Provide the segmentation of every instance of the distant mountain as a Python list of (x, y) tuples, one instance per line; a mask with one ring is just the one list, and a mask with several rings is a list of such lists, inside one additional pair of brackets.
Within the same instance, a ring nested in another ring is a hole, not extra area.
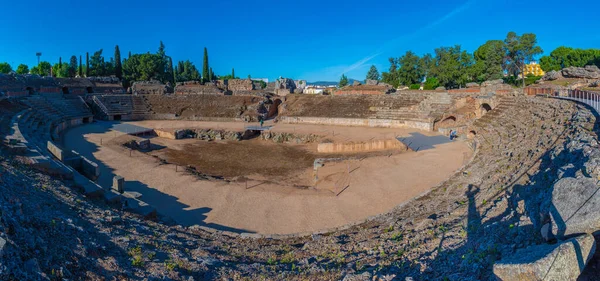
[[(309, 82), (306, 84), (310, 85), (323, 86), (338, 85), (339, 81), (318, 81), (316, 82)], [(351, 85), (356, 81), (360, 82), (361, 84), (365, 81), (349, 78), (349, 85)]]

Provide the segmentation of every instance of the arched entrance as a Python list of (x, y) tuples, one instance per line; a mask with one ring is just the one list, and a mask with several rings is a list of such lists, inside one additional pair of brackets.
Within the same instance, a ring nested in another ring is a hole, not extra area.
[(488, 112), (492, 110), (492, 107), (487, 103), (483, 103), (482, 105), (481, 103), (481, 107), (483, 112), (484, 113)]
[(69, 90), (68, 87), (63, 87), (62, 89), (62, 93), (65, 94), (69, 94)]
[(268, 118), (270, 118), (274, 117), (278, 115), (278, 109), (282, 102), (281, 99), (275, 99), (269, 109)]
[(473, 130), (469, 131), (469, 132), (467, 136), (468, 139), (472, 139), (476, 137), (477, 134), (476, 131)]
[(34, 95), (35, 92), (33, 88), (32, 87), (28, 87), (27, 86), (26, 91), (28, 91), (29, 96), (30, 95)]
[(86, 89), (87, 93), (93, 93), (93, 88), (91, 87), (87, 87)]

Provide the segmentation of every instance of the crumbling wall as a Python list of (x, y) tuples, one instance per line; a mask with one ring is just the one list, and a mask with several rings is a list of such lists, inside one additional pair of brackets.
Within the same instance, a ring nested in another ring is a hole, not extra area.
[(135, 95), (162, 95), (173, 92), (172, 88), (158, 81), (138, 81), (133, 83), (128, 92)]
[(183, 95), (192, 94), (207, 94), (220, 95), (224, 94), (224, 91), (218, 87), (218, 85), (214, 83), (208, 83), (202, 84), (197, 81), (188, 81), (184, 82), (177, 82), (175, 89), (175, 94)]
[(275, 91), (274, 89), (275, 94), (282, 96), (293, 93), (296, 88), (296, 84), (293, 79), (285, 78), (281, 78), (280, 76), (280, 78), (276, 80), (275, 85)]
[(233, 92), (244, 91), (250, 91), (255, 90), (255, 87), (251, 79), (230, 79), (225, 81), (227, 81), (227, 86), (228, 90)]
[(374, 140), (362, 142), (358, 142), (336, 143), (335, 142), (323, 143), (318, 144), (317, 148), (317, 152), (322, 153), (336, 153), (359, 152), (377, 151), (386, 150), (405, 150), (407, 149), (406, 145), (395, 139), (389, 139), (387, 140)]

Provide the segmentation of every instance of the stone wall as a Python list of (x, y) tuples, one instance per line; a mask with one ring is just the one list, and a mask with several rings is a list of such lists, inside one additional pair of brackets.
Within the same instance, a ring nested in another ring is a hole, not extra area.
[(255, 87), (251, 79), (230, 79), (226, 81), (228, 90), (233, 92), (244, 91), (250, 91), (255, 90)]
[(135, 95), (146, 95), (144, 94), (153, 95), (162, 95), (173, 92), (172, 88), (157, 81), (136, 81), (138, 82), (133, 82), (132, 86), (129, 88), (128, 92)]
[(196, 81), (187, 81), (185, 82), (180, 82), (176, 84), (175, 90), (175, 94), (181, 95), (192, 94), (206, 94), (223, 95), (225, 92), (216, 85), (212, 83), (201, 84), (200, 82)]
[(399, 141), (395, 139), (389, 140), (375, 140), (363, 142), (336, 143), (320, 143), (317, 148), (317, 152), (322, 153), (336, 153), (359, 152), (377, 151), (386, 150), (406, 150), (407, 148), (404, 144)]
[(433, 130), (433, 122), (428, 121), (402, 120), (380, 119), (343, 118), (312, 117), (289, 117), (280, 117), (280, 122), (290, 124), (306, 124), (323, 125), (346, 126), (380, 127), (385, 128), (414, 128), (429, 131)]
[(353, 94), (370, 95), (381, 95), (388, 94), (393, 92), (393, 88), (388, 87), (381, 85), (358, 85), (354, 86), (347, 86), (340, 89), (334, 92), (334, 95), (349, 95)]

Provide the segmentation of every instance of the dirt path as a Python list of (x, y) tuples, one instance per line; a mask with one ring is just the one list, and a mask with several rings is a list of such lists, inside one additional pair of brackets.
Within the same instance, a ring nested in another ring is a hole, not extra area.
[[(171, 217), (183, 225), (198, 224), (225, 230), (267, 233), (290, 233), (311, 231), (338, 226), (363, 219), (384, 212), (409, 199), (424, 192), (447, 178), (462, 165), (465, 158), (470, 156), (470, 152), (464, 143), (458, 141), (437, 146), (433, 149), (388, 156), (371, 157), (361, 161), (355, 160), (328, 166), (331, 177), (326, 181), (327, 175), (322, 175), (323, 179), (316, 190), (280, 186), (274, 183), (249, 182), (247, 190), (244, 183), (226, 183), (218, 181), (199, 181), (195, 177), (176, 171), (174, 165), (162, 165), (154, 158), (145, 154), (134, 152), (130, 158), (127, 151), (105, 145), (109, 140), (120, 134), (110, 130), (111, 123), (99, 122), (69, 130), (65, 136), (65, 146), (97, 161), (101, 169), (100, 185), (109, 186), (114, 175), (124, 176), (126, 180), (125, 190), (142, 193), (141, 199), (156, 207), (163, 214)], [(405, 136), (416, 130), (279, 124), (274, 127), (273, 131), (287, 131), (294, 130), (298, 133), (316, 133), (320, 131), (335, 131), (335, 138), (342, 140), (368, 140), (374, 138), (389, 138), (396, 135)], [(144, 121), (131, 123), (142, 126), (160, 128), (178, 128), (200, 127), (226, 129), (243, 128), (243, 123), (228, 123), (184, 121)], [(333, 195), (332, 182), (336, 181), (335, 177), (348, 169), (349, 164), (352, 171), (347, 180), (348, 188), (338, 196)]]

